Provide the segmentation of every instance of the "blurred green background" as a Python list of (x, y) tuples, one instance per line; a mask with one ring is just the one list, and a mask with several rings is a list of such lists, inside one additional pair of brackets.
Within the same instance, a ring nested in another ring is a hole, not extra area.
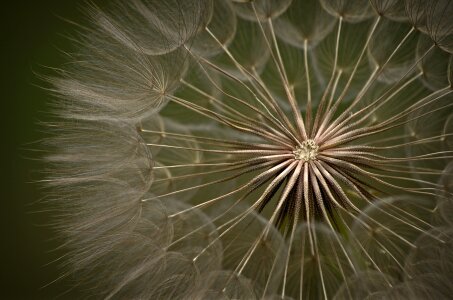
[(55, 238), (55, 233), (49, 225), (49, 213), (41, 212), (47, 208), (41, 204), (36, 202), (43, 198), (43, 193), (36, 181), (42, 179), (40, 172), (44, 164), (38, 160), (42, 155), (38, 150), (40, 146), (36, 143), (46, 135), (43, 128), (37, 123), (49, 120), (48, 107), (49, 95), (37, 85), (43, 85), (34, 73), (43, 73), (46, 66), (57, 67), (62, 64), (63, 58), (58, 49), (71, 50), (70, 46), (64, 35), (70, 33), (75, 28), (62, 18), (76, 21), (81, 19), (80, 9), (84, 2), (72, 0), (41, 0), (37, 1), (10, 1), (2, 4), (2, 37), (1, 41), (2, 91), (1, 102), (2, 168), (1, 208), (2, 218), (2, 237), (6, 239), (1, 242), (2, 255), (0, 299), (78, 299), (77, 290), (68, 291), (67, 282), (61, 281), (45, 286), (60, 276), (60, 271), (55, 263), (50, 262), (61, 256), (62, 252), (56, 249), (59, 243)]

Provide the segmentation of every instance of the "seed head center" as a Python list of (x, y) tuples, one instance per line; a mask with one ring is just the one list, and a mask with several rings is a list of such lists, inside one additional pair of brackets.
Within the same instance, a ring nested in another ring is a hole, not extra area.
[(319, 147), (318, 146), (313, 140), (309, 139), (304, 141), (303, 141), (300, 146), (297, 146), (295, 150), (293, 152), (295, 159), (298, 160), (308, 161), (316, 159), (318, 152)]

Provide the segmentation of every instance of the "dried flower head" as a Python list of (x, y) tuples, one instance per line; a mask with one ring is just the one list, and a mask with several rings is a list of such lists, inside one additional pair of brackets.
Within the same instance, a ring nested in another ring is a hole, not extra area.
[(50, 80), (57, 98), (56, 105), (62, 123), (54, 124), (55, 138), (49, 140), (54, 150), (48, 158), (53, 167), (48, 173), (58, 213), (58, 222), (69, 250), (68, 273), (77, 273), (78, 282), (94, 297), (137, 299), (362, 299), (371, 297), (395, 299), (448, 298), (453, 292), (452, 221), (453, 193), (452, 184), (453, 130), (453, 43), (452, 0), (419, 1), (367, 0), (215, 0), (135, 0), (126, 2), (116, 1), (104, 10), (92, 4), (86, 8), (89, 24), (81, 29), (75, 41), (80, 49), (69, 55), (69, 63)]

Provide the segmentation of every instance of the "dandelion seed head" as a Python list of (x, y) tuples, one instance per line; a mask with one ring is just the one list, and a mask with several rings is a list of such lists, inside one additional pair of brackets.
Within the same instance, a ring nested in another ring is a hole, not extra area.
[(443, 265), (451, 259), (446, 250), (451, 243), (452, 179), (452, 94), (451, 21), (446, 16), (453, 6), (451, 1), (327, 0), (256, 0), (252, 1), (206, 0), (136, 0), (126, 3), (115, 2), (104, 10), (92, 5), (87, 10), (90, 23), (76, 39), (79, 49), (69, 56), (70, 63), (49, 80), (56, 95), (57, 114), (64, 120), (53, 127), (57, 135), (51, 141), (49, 180), (57, 206), (57, 223), (69, 247), (68, 270), (82, 275), (81, 284), (99, 298), (176, 299), (360, 299), (374, 296), (424, 298), (431, 293), (440, 298), (453, 292)]

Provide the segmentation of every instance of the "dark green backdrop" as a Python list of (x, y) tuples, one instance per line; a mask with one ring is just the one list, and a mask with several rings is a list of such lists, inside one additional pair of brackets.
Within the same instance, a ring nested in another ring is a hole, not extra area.
[(48, 98), (45, 91), (36, 86), (41, 84), (33, 72), (43, 73), (43, 66), (57, 67), (63, 62), (58, 47), (67, 50), (71, 47), (63, 36), (71, 31), (72, 26), (61, 18), (79, 21), (81, 14), (78, 8), (83, 5), (83, 1), (67, 0), (31, 0), (27, 1), (10, 1), (2, 4), (1, 48), (2, 52), (1, 59), (1, 140), (2, 173), (1, 202), (2, 239), (1, 246), (2, 254), (0, 299), (78, 299), (78, 294), (75, 289), (67, 293), (68, 285), (62, 281), (43, 287), (58, 277), (59, 271), (55, 263), (48, 264), (64, 253), (55, 250), (58, 244), (54, 237), (54, 233), (49, 226), (49, 213), (39, 212), (44, 206), (34, 203), (44, 196), (38, 184), (32, 183), (40, 179), (39, 170), (43, 167), (39, 160), (38, 145), (33, 143), (44, 137), (43, 128), (37, 125), (39, 121), (45, 121), (49, 119), (46, 113)]

